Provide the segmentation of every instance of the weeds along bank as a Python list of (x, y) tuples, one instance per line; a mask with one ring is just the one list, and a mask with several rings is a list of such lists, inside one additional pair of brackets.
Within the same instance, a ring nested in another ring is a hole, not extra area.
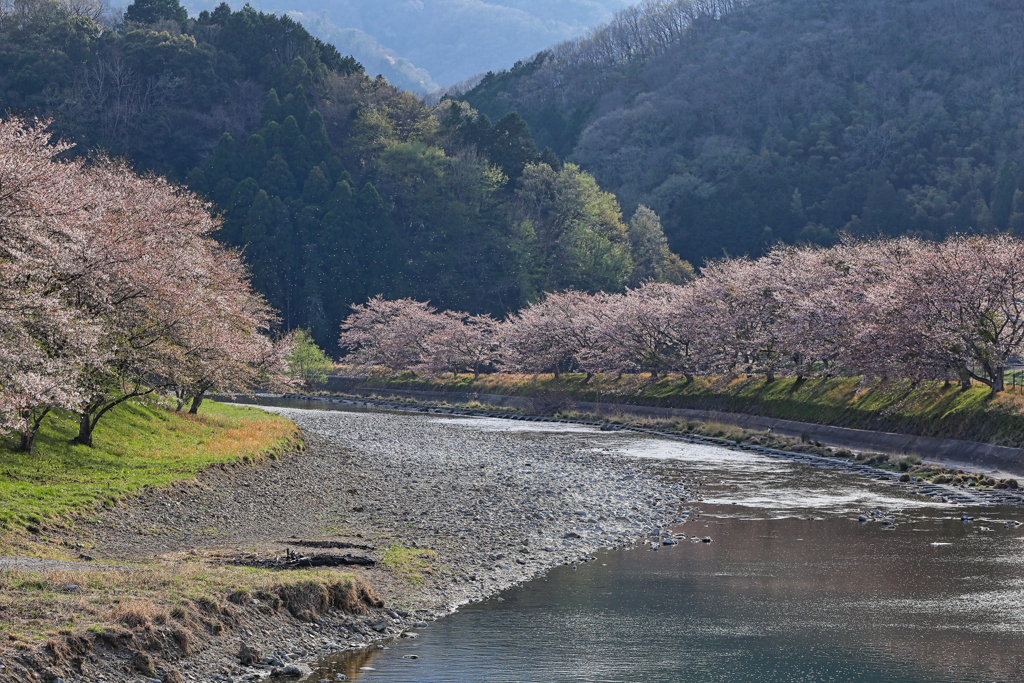
[[(1011, 390), (994, 395), (987, 386), (974, 386), (966, 391), (959, 386), (942, 382), (862, 383), (861, 378), (775, 378), (772, 382), (763, 377), (743, 376), (732, 378), (687, 378), (677, 375), (629, 375), (595, 374), (588, 379), (583, 373), (541, 374), (534, 375), (497, 373), (475, 377), (471, 374), (425, 377), (405, 373), (394, 377), (372, 376), (365, 381), (366, 387), (523, 396), (549, 407), (569, 408), (573, 401), (630, 404), (743, 413), (827, 425), (983, 442), (1012, 447), (1024, 447), (1024, 396)], [(353, 368), (341, 367), (342, 374), (353, 373)]]

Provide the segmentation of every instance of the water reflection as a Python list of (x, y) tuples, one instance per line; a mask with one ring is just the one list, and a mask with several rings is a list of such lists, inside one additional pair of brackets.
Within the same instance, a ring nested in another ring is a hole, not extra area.
[(642, 548), (605, 553), (576, 571), (561, 567), (542, 580), (504, 594), (504, 601), (476, 604), (425, 629), (418, 640), (398, 642), (372, 659), (373, 673), (347, 666), (346, 674), (370, 681), (1020, 681), (1022, 616), (1021, 539), (1013, 532), (983, 533), (929, 510), (917, 510), (894, 532), (842, 518), (813, 522), (797, 519), (737, 519), (728, 512), (710, 508), (697, 524), (682, 525), (679, 530), (713, 536), (712, 544), (690, 543), (652, 553)]

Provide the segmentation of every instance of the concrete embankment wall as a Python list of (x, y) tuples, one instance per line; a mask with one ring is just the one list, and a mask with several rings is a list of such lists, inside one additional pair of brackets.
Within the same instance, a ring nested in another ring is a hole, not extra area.
[[(804, 437), (828, 446), (892, 454), (915, 455), (932, 462), (968, 470), (989, 470), (1024, 478), (1024, 450), (977, 442), (837, 427), (755, 415), (708, 410), (658, 407), (626, 404), (573, 401), (579, 411), (610, 415), (619, 413), (655, 417), (677, 417), (695, 421), (724, 423), (755, 431), (771, 430), (781, 435), (799, 438)], [(490, 405), (529, 410), (535, 405), (529, 397), (463, 392), (444, 392), (360, 387), (345, 378), (333, 378), (329, 389), (364, 396), (372, 395), (458, 403), (475, 401)]]

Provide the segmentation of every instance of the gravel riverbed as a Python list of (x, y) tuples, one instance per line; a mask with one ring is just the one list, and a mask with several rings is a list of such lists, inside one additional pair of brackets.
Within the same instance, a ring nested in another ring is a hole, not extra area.
[[(299, 423), (312, 449), (332, 451), (349, 463), (349, 483), (342, 493), (345, 523), (350, 529), (371, 530), (398, 546), (436, 550), (438, 570), (425, 580), (419, 600), (431, 602), (433, 610), (448, 611), (470, 600), (482, 598), (564, 563), (584, 561), (595, 547), (627, 545), (686, 515), (695, 496), (695, 484), (680, 476), (669, 476), (661, 462), (618, 455), (603, 448), (611, 435), (569, 424), (518, 423), (486, 418), (448, 418), (403, 414), (330, 412), (272, 408)], [(635, 437), (615, 434), (617, 441)]]
[[(279, 557), (292, 552), (315, 554), (318, 548), (344, 548), (344, 553), (375, 561), (376, 566), (346, 566), (370, 583), (386, 605), (361, 616), (332, 613), (307, 624), (282, 613), (269, 614), (263, 605), (241, 605), (236, 611), (238, 626), (214, 638), (200, 652), (156, 668), (162, 681), (234, 681), (262, 679), (289, 666), (314, 682), (320, 679), (314, 665), (325, 655), (381, 647), (390, 638), (415, 637), (416, 630), (470, 601), (483, 599), (563, 564), (586, 562), (595, 549), (638, 543), (675, 543), (674, 537), (662, 529), (697, 514), (700, 485), (677, 463), (622, 455), (630, 443), (652, 437), (628, 432), (607, 433), (588, 426), (378, 411), (356, 412), (265, 408), (294, 420), (304, 432), (306, 450), (263, 466), (214, 469), (201, 476), (198, 485), (170, 491), (154, 490), (104, 513), (77, 531), (97, 560), (172, 561), (189, 553), (230, 562)], [(110, 653), (94, 659), (96, 675), (71, 676), (68, 680), (135, 681), (128, 658)], [(238, 655), (243, 644), (260, 655), (243, 663)]]

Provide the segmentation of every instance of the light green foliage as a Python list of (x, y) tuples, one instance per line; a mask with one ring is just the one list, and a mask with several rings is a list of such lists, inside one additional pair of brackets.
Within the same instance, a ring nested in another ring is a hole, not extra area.
[(528, 240), (527, 249), (532, 250), (537, 264), (532, 290), (537, 291), (553, 291), (571, 288), (593, 291), (605, 290), (621, 291), (629, 281), (633, 268), (626, 228), (615, 196), (601, 190), (592, 176), (571, 163), (556, 171), (546, 163), (526, 165), (516, 193), (515, 217), (522, 225), (519, 232)]
[(290, 371), (293, 376), (300, 378), (308, 385), (324, 383), (333, 366), (331, 361), (306, 330), (300, 329), (293, 332), (296, 345), (292, 353), (288, 357)]
[(682, 260), (670, 250), (659, 217), (648, 207), (640, 205), (630, 222), (628, 233), (634, 265), (632, 284), (636, 285), (650, 281), (680, 284), (693, 278), (694, 272), (690, 264)]

